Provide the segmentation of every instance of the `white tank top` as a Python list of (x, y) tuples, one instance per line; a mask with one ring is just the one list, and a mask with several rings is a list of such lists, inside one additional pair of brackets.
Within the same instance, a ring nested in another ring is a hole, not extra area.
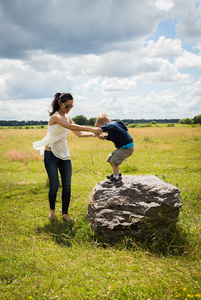
[[(69, 130), (69, 129), (63, 127), (57, 123), (53, 124), (55, 125), (48, 125), (47, 131), (47, 135), (40, 141), (37, 141), (33, 143), (33, 145), (34, 149), (39, 150), (41, 155), (44, 155), (45, 146), (47, 146), (51, 147), (51, 150), (56, 157), (63, 160), (69, 160), (70, 158), (69, 149), (68, 151), (66, 136)], [(67, 115), (67, 121), (69, 121), (69, 117)], [(60, 115), (57, 111), (56, 113)]]

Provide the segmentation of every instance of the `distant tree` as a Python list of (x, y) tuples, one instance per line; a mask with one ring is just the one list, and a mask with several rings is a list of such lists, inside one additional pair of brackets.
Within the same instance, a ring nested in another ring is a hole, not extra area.
[(129, 123), (128, 128), (136, 128), (137, 126), (137, 124), (136, 124), (132, 123), (134, 124), (130, 124)]
[(79, 115), (71, 119), (75, 122), (73, 123), (75, 123), (79, 125), (88, 125), (88, 120), (85, 116), (81, 115)]
[(96, 119), (97, 118), (93, 117), (88, 120), (88, 125), (93, 126), (95, 125)]
[(194, 117), (194, 119), (193, 119), (195, 124), (201, 124), (201, 114), (199, 115)]
[(183, 118), (185, 119), (180, 119), (179, 123), (182, 124), (193, 124), (193, 120), (189, 118)]

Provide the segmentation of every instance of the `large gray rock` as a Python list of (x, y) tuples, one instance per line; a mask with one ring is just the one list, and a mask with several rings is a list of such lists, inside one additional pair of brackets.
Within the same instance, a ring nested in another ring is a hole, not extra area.
[(122, 181), (119, 183), (109, 184), (104, 181), (99, 183), (93, 188), (90, 200), (88, 204), (88, 209), (86, 217), (89, 224), (95, 236), (99, 237), (108, 242), (116, 241), (124, 236), (128, 236), (136, 238), (143, 238), (160, 233), (167, 233), (170, 224), (177, 221), (179, 213), (180, 203), (180, 192), (178, 188), (161, 180), (157, 177), (152, 175), (146, 175), (134, 176), (129, 175), (125, 176), (122, 176)]

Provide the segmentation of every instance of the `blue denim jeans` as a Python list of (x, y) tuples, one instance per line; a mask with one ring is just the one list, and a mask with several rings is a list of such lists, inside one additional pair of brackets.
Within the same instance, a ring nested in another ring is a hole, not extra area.
[(49, 195), (49, 200), (50, 208), (51, 210), (55, 210), (55, 206), (57, 193), (59, 186), (59, 177), (58, 170), (61, 176), (62, 188), (62, 214), (67, 214), (68, 212), (68, 208), (70, 203), (71, 191), (71, 179), (72, 171), (71, 160), (62, 160), (56, 157), (52, 152), (53, 151), (45, 151), (44, 156), (44, 162), (47, 173), (48, 174), (50, 187), (48, 197)]

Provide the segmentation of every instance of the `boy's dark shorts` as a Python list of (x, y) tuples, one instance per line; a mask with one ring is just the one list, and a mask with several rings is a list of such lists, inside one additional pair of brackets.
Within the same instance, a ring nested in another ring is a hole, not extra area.
[(124, 160), (130, 156), (131, 156), (134, 151), (134, 147), (130, 147), (128, 148), (120, 148), (116, 149), (111, 153), (110, 154), (107, 159), (107, 162), (111, 163), (116, 166), (119, 166)]

